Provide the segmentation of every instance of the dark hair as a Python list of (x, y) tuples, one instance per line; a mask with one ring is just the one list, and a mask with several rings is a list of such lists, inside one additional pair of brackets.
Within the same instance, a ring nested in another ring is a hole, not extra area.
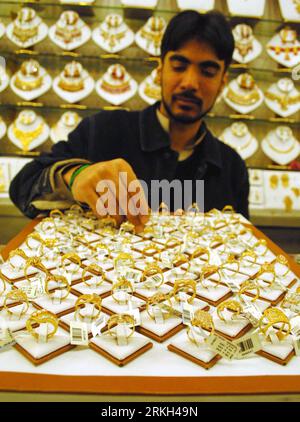
[(226, 70), (231, 62), (234, 49), (234, 40), (230, 26), (225, 17), (222, 13), (216, 11), (212, 11), (205, 14), (201, 14), (195, 11), (187, 10), (178, 14), (171, 19), (165, 31), (161, 45), (161, 59), (163, 60), (168, 51), (176, 51), (185, 43), (190, 40), (195, 39), (206, 43), (213, 48), (217, 56), (220, 60), (224, 60)]

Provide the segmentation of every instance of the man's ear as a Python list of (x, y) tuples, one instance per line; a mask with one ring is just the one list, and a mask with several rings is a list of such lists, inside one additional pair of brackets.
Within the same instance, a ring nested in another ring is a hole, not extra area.
[(219, 89), (219, 93), (220, 95), (227, 84), (228, 82), (228, 72), (224, 72), (224, 74), (222, 78), (221, 84)]
[(161, 85), (162, 68), (162, 60), (160, 59), (158, 59), (158, 65), (156, 69), (157, 70), (157, 74), (155, 82), (159, 85)]

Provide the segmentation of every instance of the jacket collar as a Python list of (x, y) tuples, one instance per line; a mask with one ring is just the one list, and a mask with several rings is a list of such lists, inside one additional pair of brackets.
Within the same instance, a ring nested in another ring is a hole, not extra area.
[[(140, 137), (141, 149), (145, 152), (153, 152), (161, 149), (170, 147), (170, 140), (167, 132), (163, 128), (156, 115), (156, 109), (159, 103), (155, 103), (155, 104), (141, 111), (139, 121)], [(199, 131), (199, 138), (204, 131), (206, 131), (206, 135), (201, 142), (195, 149), (194, 154), (197, 153), (201, 161), (211, 164), (219, 168), (223, 167), (220, 149), (219, 140), (212, 135), (210, 131), (208, 131), (205, 123), (203, 122)]]

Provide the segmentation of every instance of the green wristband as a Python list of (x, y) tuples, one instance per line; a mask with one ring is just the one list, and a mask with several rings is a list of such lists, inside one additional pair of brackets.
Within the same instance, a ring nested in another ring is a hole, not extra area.
[(83, 165), (78, 168), (72, 173), (71, 178), (69, 184), (69, 186), (70, 190), (71, 190), (76, 177), (86, 168), (91, 165), (89, 164), (85, 164)]

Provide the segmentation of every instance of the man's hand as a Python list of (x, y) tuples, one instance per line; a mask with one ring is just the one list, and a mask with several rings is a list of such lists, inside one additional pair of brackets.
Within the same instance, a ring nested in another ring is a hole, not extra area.
[[(136, 230), (140, 231), (149, 218), (149, 208), (141, 185), (138, 181), (136, 176), (130, 165), (124, 159), (116, 159), (112, 160), (91, 165), (82, 170), (75, 178), (72, 188), (73, 198), (77, 201), (88, 204), (95, 214), (103, 216), (106, 209), (107, 213), (117, 219), (118, 225), (126, 218), (136, 226)], [(100, 183), (105, 186), (105, 181), (109, 181), (105, 194), (109, 191), (110, 198), (114, 200), (115, 208), (115, 213), (110, 210), (101, 198), (105, 192), (97, 192), (97, 187)], [(64, 178), (65, 182), (69, 184), (72, 173), (80, 166), (76, 166), (65, 173)], [(138, 193), (140, 200), (138, 209), (134, 206), (132, 200), (130, 205), (130, 197)], [(134, 181), (135, 192), (128, 192), (128, 186)], [(120, 173), (127, 174), (127, 187), (123, 181), (125, 180), (120, 177)], [(140, 190), (136, 191), (136, 186)]]

